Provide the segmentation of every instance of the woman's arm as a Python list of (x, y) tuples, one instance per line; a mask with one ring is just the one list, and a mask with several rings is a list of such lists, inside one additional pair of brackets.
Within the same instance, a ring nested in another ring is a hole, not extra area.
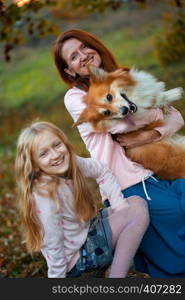
[(118, 134), (114, 135), (114, 138), (119, 142), (121, 146), (123, 146), (127, 148), (132, 148), (145, 144), (151, 143), (155, 141), (158, 141), (166, 137), (169, 137), (176, 133), (183, 125), (184, 127), (184, 121), (179, 111), (172, 107), (170, 107), (168, 115), (164, 118), (164, 125), (156, 128), (152, 130), (144, 131), (146, 130), (140, 130), (137, 136), (132, 134), (132, 132), (130, 133), (122, 134)]
[(103, 201), (108, 198), (112, 208), (115, 209), (120, 208), (120, 206), (127, 206), (128, 204), (126, 197), (125, 199), (124, 197), (120, 186), (111, 170), (102, 164), (102, 163), (95, 159), (91, 158), (84, 158), (77, 156), (77, 161), (78, 165), (85, 177), (90, 178), (95, 178), (99, 186)]
[(159, 132), (161, 136), (161, 139), (165, 137), (170, 137), (174, 134), (184, 126), (184, 120), (181, 114), (178, 110), (171, 106), (169, 109), (168, 114), (165, 116), (164, 117), (165, 124), (163, 126), (155, 128), (155, 130)]
[(123, 147), (128, 148), (132, 148), (140, 146), (146, 144), (151, 143), (155, 141), (157, 141), (161, 139), (161, 135), (160, 132), (154, 129), (152, 130), (146, 130), (148, 131), (143, 130), (139, 130), (138, 134), (136, 135), (134, 131), (134, 135), (132, 132), (128, 133), (116, 134), (113, 138)]
[[(68, 90), (64, 98), (64, 102), (65, 106), (72, 118), (75, 123), (78, 119), (79, 119), (80, 115), (85, 108), (86, 108), (86, 104), (83, 102), (83, 98), (85, 94), (86, 96), (86, 92), (81, 90), (77, 88), (73, 88), (69, 90)], [(88, 133), (94, 132), (94, 130), (90, 124), (90, 123), (83, 123), (83, 124), (78, 126), (78, 128), (82, 128), (84, 127)], [(85, 124), (85, 126), (83, 125)]]
[[(148, 143), (152, 141), (158, 140), (168, 136), (172, 136), (176, 132), (184, 125), (184, 121), (179, 111), (172, 107), (170, 107), (169, 110), (168, 115), (164, 117), (162, 110), (158, 109), (152, 109), (147, 111), (144, 118), (137, 118), (137, 113), (131, 117), (133, 120), (133, 124), (131, 124), (123, 119), (118, 121), (115, 125), (110, 127), (107, 131), (112, 134), (118, 134), (130, 132), (142, 127), (147, 124), (156, 120), (162, 119), (165, 121), (165, 125), (161, 126), (149, 131), (143, 135), (138, 136), (138, 143), (141, 144)], [(73, 88), (67, 92), (65, 98), (64, 97), (65, 106), (75, 122), (77, 121), (81, 113), (85, 109), (86, 105), (83, 102), (83, 97), (87, 93), (77, 88)], [(91, 123), (86, 123), (79, 126), (79, 129), (82, 128), (83, 133), (94, 133), (94, 130), (90, 124)], [(133, 143), (136, 144), (135, 140)], [(119, 139), (121, 136), (119, 134)], [(135, 121), (135, 127), (134, 125)]]
[[(111, 136), (108, 132), (100, 134), (101, 133), (95, 133), (94, 130), (90, 124), (91, 123), (84, 123), (80, 125), (79, 124), (78, 128), (80, 135), (84, 142), (88, 151), (90, 152), (92, 158), (93, 157), (94, 157), (109, 167), (111, 167), (112, 157), (112, 150), (110, 149), (114, 149), (116, 144), (113, 140)], [(69, 90), (66, 94), (64, 99), (65, 105), (68, 111), (72, 117), (75, 122), (85, 107), (85, 105), (83, 102), (83, 97), (86, 93), (79, 89), (75, 88)]]
[(34, 193), (35, 198), (36, 202), (38, 216), (40, 220), (43, 227), (44, 233), (43, 247), (42, 247), (41, 251), (45, 258), (47, 263), (48, 269), (48, 278), (65, 278), (67, 270), (67, 262), (65, 257), (64, 248), (64, 237), (62, 223), (62, 218), (60, 214), (56, 212), (57, 208), (54, 201), (44, 196), (44, 197), (38, 194)]
[[(87, 93), (77, 88), (74, 88), (69, 90), (66, 94), (64, 98), (64, 102), (67, 109), (69, 113), (74, 121), (75, 122), (79, 119), (80, 115), (86, 107), (86, 105), (83, 101), (84, 94), (85, 96), (86, 94)], [(123, 120), (120, 119), (120, 120), (115, 123), (109, 128), (107, 128), (107, 132), (111, 133), (111, 134), (129, 131), (129, 130), (133, 130), (131, 125)], [(94, 129), (89, 122), (85, 122), (78, 126), (79, 130), (79, 131), (83, 132), (84, 135), (87, 135), (91, 133), (96, 133)]]

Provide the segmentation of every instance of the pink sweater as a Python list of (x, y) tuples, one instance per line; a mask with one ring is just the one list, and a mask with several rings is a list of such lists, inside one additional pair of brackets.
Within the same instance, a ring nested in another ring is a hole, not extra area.
[[(73, 184), (71, 180), (60, 178), (60, 183), (58, 189), (58, 194), (60, 202), (60, 208), (58, 212), (55, 202), (51, 199), (36, 192), (33, 193), (36, 202), (37, 212), (44, 229), (44, 242), (43, 247), (41, 250), (47, 262), (48, 268), (48, 278), (61, 278), (66, 277), (66, 272), (72, 269), (72, 268), (76, 263), (79, 257), (79, 250), (85, 241), (86, 239), (89, 227), (89, 222), (81, 222), (77, 216), (74, 209)], [(121, 207), (127, 207), (129, 204), (121, 192), (121, 188), (112, 172), (101, 163), (94, 159), (88, 158), (77, 157), (77, 163), (85, 177), (96, 179), (103, 192), (105, 197), (109, 198), (112, 207), (115, 211)], [(46, 188), (43, 184), (43, 190)]]
[[(132, 116), (135, 126), (129, 124), (123, 120), (122, 120), (107, 133), (95, 133), (90, 123), (84, 123), (78, 126), (80, 134), (87, 148), (90, 153), (91, 157), (95, 158), (100, 161), (105, 165), (109, 167), (116, 176), (123, 190), (124, 189), (138, 183), (143, 179), (153, 174), (151, 170), (145, 169), (141, 165), (131, 161), (125, 156), (123, 148), (115, 141), (111, 138), (111, 133), (127, 132), (135, 130), (152, 121), (164, 118), (162, 111), (159, 109), (151, 109), (146, 112), (144, 119), (137, 119), (137, 114)], [(75, 122), (78, 119), (85, 106), (83, 102), (83, 96), (87, 93), (75, 87), (68, 90), (65, 96), (64, 101), (66, 107)], [(170, 113), (164, 127), (155, 128), (161, 133), (161, 138), (167, 136), (171, 136), (184, 125), (184, 121), (180, 113), (175, 108), (171, 107), (170, 109)]]

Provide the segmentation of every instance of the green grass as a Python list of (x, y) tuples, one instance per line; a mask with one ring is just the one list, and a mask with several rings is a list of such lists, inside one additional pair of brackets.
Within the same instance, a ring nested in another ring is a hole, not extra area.
[(1, 106), (8, 107), (16, 107), (29, 102), (40, 103), (41, 106), (44, 106), (51, 102), (58, 96), (58, 97), (63, 94), (66, 87), (62, 82), (54, 65), (53, 59), (49, 47), (45, 48), (30, 49), (28, 48), (20, 49), (14, 56), (11, 63), (3, 62), (0, 67), (0, 72), (1, 76), (0, 83), (0, 102)]
[[(1, 126), (0, 130), (1, 138), (0, 145), (5, 145), (14, 148), (15, 144), (14, 142), (17, 135), (21, 128), (26, 124), (35, 118), (44, 119), (53, 122), (62, 127), (76, 145), (80, 145), (81, 153), (86, 153), (81, 144), (82, 143), (77, 130), (71, 129), (72, 121), (64, 106), (63, 101), (64, 94), (68, 87), (63, 83), (55, 67), (51, 50), (51, 45), (43, 47), (32, 48), (24, 47), (19, 49), (13, 53), (12, 61), (10, 63), (2, 62), (0, 66), (0, 106), (3, 117), (2, 122), (7, 131), (5, 131)], [(153, 54), (153, 36), (160, 31), (160, 27), (149, 25), (136, 28), (135, 26), (118, 29), (107, 32), (102, 36), (102, 40), (114, 55), (121, 66), (133, 66), (137, 68), (146, 70), (150, 72), (161, 80), (165, 81), (167, 88), (172, 88), (178, 86), (185, 86), (185, 70), (185, 59), (177, 64), (162, 68)], [(184, 117), (185, 115), (185, 107), (183, 99), (174, 105), (181, 110)], [(0, 150), (1, 153), (5, 151)]]
[[(1, 76), (0, 83), (0, 106), (5, 108), (12, 107), (19, 107), (28, 103), (34, 104), (40, 107), (44, 107), (59, 99), (61, 100), (67, 88), (60, 78), (58, 72), (55, 67), (50, 47), (46, 46), (45, 48), (37, 48), (33, 49), (29, 48), (21, 48), (14, 53), (11, 63), (2, 62), (0, 66), (0, 72)], [(181, 77), (180, 83), (184, 84), (184, 74), (182, 74), (184, 66), (184, 62), (164, 69), (160, 66), (153, 54), (153, 45), (152, 40), (155, 33), (160, 29), (149, 26), (144, 30), (138, 30), (137, 35), (134, 28), (128, 28), (110, 32), (104, 35), (103, 40), (108, 48), (112, 51), (120, 65), (125, 66), (133, 66), (137, 68), (148, 70), (163, 80), (163, 76), (167, 82), (171, 83), (171, 79), (173, 78), (174, 86), (179, 77)], [(166, 72), (169, 72), (169, 77)], [(175, 82), (174, 79), (174, 72), (175, 74)]]
[(118, 61), (122, 65), (133, 66), (141, 68), (148, 68), (152, 65), (156, 65), (158, 68), (158, 62), (152, 54), (152, 38), (153, 32), (147, 32), (136, 35), (133, 29), (129, 29), (125, 30), (124, 29), (116, 32), (112, 32), (105, 37), (105, 42), (107, 46), (115, 55)]

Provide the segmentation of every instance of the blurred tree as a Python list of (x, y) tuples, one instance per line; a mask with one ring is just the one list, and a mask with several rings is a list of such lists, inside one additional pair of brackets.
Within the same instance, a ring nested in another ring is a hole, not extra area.
[(178, 13), (174, 15), (174, 14), (167, 13), (163, 15), (164, 23), (164, 28), (162, 34), (161, 33), (154, 36), (153, 40), (154, 48), (154, 54), (158, 59), (161, 64), (161, 65), (165, 66), (170, 64), (174, 64), (180, 61), (185, 55), (185, 14), (180, 10), (181, 6), (179, 6), (179, 11)]
[[(141, 6), (145, 6), (149, 0), (93, 0), (89, 1), (85, 0), (11, 0), (13, 1), (0, 0), (0, 43), (3, 44), (5, 61), (10, 61), (11, 57), (11, 52), (15, 47), (16, 45), (20, 45), (25, 43), (27, 35), (38, 34), (39, 37), (43, 37), (49, 34), (56, 35), (60, 32), (60, 29), (52, 19), (48, 17), (48, 14), (57, 18), (67, 19), (82, 16), (88, 13), (96, 12), (103, 13), (108, 8), (115, 10), (120, 8), (121, 5), (128, 2), (134, 2)], [(184, 5), (184, 0), (165, 0), (165, 2), (171, 5), (175, 5), (180, 10)], [(43, 10), (47, 11), (47, 15), (42, 13)]]
[(171, 64), (177, 63), (184, 57), (185, 53), (185, 13), (183, 9), (185, 2), (184, 0), (166, 0), (173, 8), (172, 12), (164, 13), (162, 17), (164, 25), (162, 31), (154, 36), (153, 39), (154, 50), (154, 54), (158, 59), (161, 65), (165, 66)]
[(82, 18), (82, 17), (87, 15), (88, 13), (83, 6), (77, 7), (75, 8), (73, 4), (74, 2), (75, 1), (63, 0), (58, 0), (54, 6), (50, 8), (50, 12), (52, 13), (55, 18), (68, 20), (76, 18)]
[(42, 37), (48, 34), (58, 34), (60, 30), (57, 25), (40, 14), (39, 13), (41, 9), (55, 5), (55, 2), (52, 0), (36, 1), (38, 0), (22, 0), (8, 1), (0, 0), (0, 43), (2, 43), (4, 47), (4, 54), (6, 62), (11, 60), (10, 52), (17, 45), (25, 44), (27, 34), (31, 35), (35, 32), (41, 37)]

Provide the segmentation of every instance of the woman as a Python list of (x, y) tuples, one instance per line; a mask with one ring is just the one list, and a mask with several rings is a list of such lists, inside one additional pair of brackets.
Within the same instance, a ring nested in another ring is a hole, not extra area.
[[(160, 180), (154, 176), (152, 171), (143, 168), (142, 166), (127, 159), (124, 153), (122, 146), (129, 147), (137, 146), (172, 135), (184, 125), (183, 119), (180, 113), (175, 109), (172, 106), (164, 127), (159, 127), (147, 132), (141, 132), (137, 139), (133, 139), (128, 135), (119, 135), (116, 142), (109, 133), (98, 134), (94, 132), (90, 124), (85, 123), (78, 126), (79, 131), (84, 142), (92, 157), (97, 159), (102, 162), (110, 168), (116, 176), (126, 197), (133, 195), (139, 195), (148, 202), (150, 214), (150, 225), (145, 235), (135, 258), (135, 266), (138, 271), (148, 273), (153, 277), (185, 277), (185, 183), (184, 179), (180, 179), (173, 181)], [(65, 96), (65, 104), (74, 121), (77, 121), (78, 117), (85, 107), (83, 101), (83, 97), (87, 92), (89, 85), (89, 76), (87, 66), (90, 63), (109, 71), (114, 71), (118, 66), (113, 56), (103, 44), (93, 35), (77, 29), (62, 33), (58, 38), (54, 46), (54, 57), (56, 66), (63, 80), (68, 84), (70, 88)], [(164, 119), (163, 112), (159, 109), (152, 109), (147, 112), (144, 122), (145, 124), (157, 119)]]
[[(48, 268), (48, 278), (78, 277), (84, 272), (105, 267), (111, 264), (109, 277), (121, 278), (126, 277), (130, 264), (148, 225), (148, 212), (146, 202), (137, 196), (124, 199), (120, 187), (110, 170), (97, 161), (91, 158), (83, 158), (76, 156), (70, 143), (62, 131), (52, 123), (46, 122), (36, 122), (22, 131), (19, 137), (17, 149), (16, 166), (17, 181), (20, 193), (19, 202), (20, 214), (25, 234), (26, 245), (30, 252), (36, 252), (41, 250), (47, 262)], [(110, 199), (111, 207), (105, 208), (98, 213), (98, 204), (95, 200), (86, 180), (86, 177), (95, 178)]]

